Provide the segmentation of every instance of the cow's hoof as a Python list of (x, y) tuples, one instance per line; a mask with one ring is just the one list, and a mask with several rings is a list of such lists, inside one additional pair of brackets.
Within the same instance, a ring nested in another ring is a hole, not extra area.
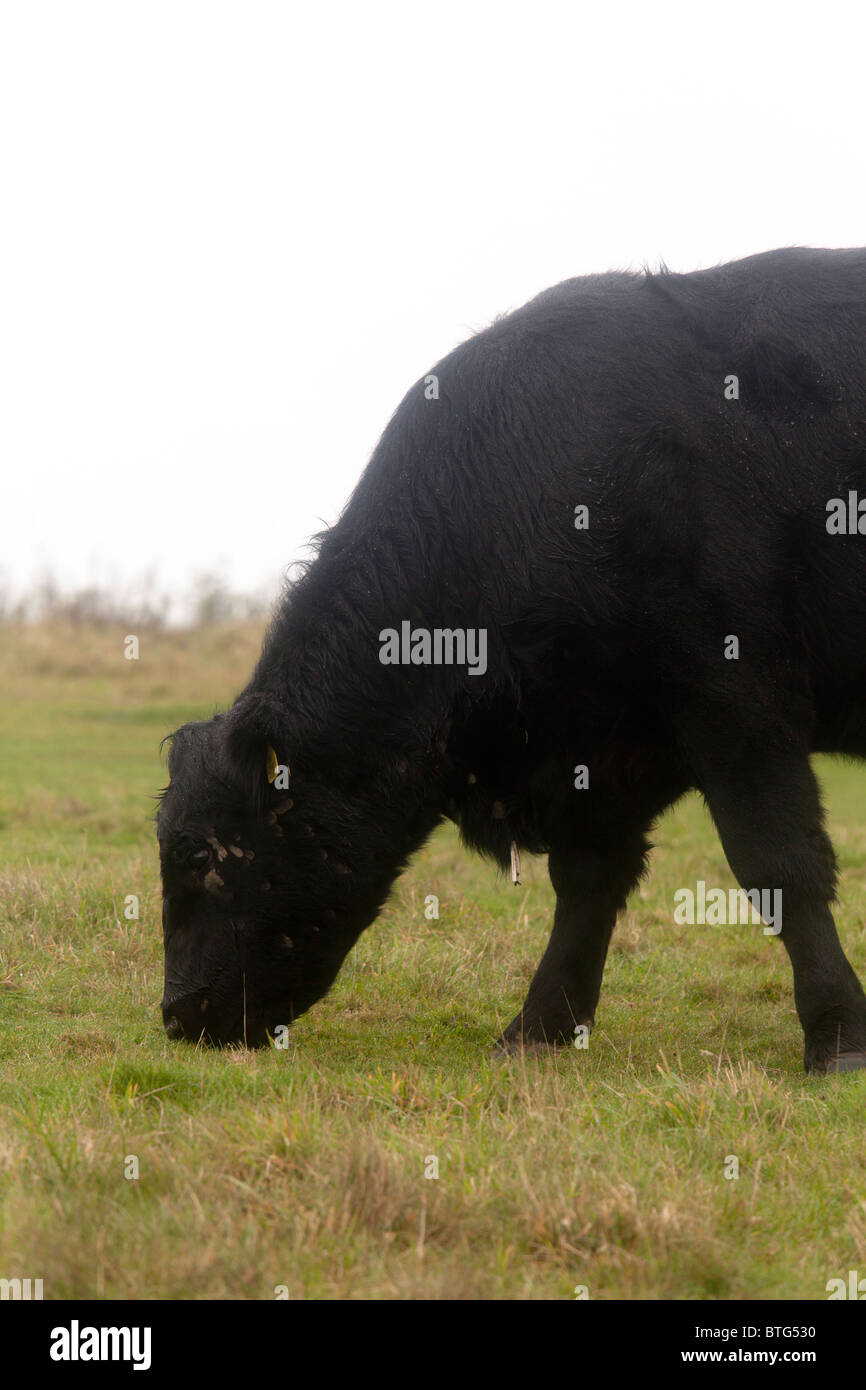
[(851, 1051), (838, 1054), (828, 1059), (823, 1068), (823, 1072), (828, 1075), (855, 1071), (866, 1068), (866, 1052), (857, 1052)]

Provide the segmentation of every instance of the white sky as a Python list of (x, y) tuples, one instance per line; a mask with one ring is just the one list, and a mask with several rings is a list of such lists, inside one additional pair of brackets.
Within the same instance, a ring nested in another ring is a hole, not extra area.
[(314, 3), (0, 0), (0, 581), (18, 591), (49, 569), (69, 588), (91, 582), (125, 583), (154, 568), (163, 584), (182, 589), (196, 573), (217, 570), (235, 589), (274, 585), (310, 533), (335, 518), (401, 394), (442, 354), (493, 317), (568, 275), (658, 262), (682, 271), (781, 245), (862, 245), (866, 240), (864, 23), (857, 3), (537, 3)]

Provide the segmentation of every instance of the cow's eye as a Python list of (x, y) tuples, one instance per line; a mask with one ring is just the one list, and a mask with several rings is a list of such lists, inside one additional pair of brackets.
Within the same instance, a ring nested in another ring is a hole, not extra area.
[(186, 864), (196, 868), (204, 866), (211, 858), (210, 848), (186, 844), (180, 844), (173, 849), (172, 858), (176, 864)]

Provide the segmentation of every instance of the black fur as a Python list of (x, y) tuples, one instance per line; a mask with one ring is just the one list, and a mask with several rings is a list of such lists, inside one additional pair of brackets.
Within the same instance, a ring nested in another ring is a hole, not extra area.
[[(507, 866), (511, 843), (548, 856), (557, 902), (553, 937), (506, 1043), (561, 1041), (593, 1017), (613, 920), (645, 867), (648, 831), (657, 815), (690, 787), (704, 793), (732, 868), (744, 887), (780, 888), (808, 1068), (866, 1063), (866, 998), (839, 945), (831, 914), (836, 869), (808, 756), (814, 749), (866, 756), (866, 535), (828, 535), (827, 502), (866, 488), (866, 251), (784, 250), (689, 275), (616, 273), (572, 280), (546, 292), (450, 353), (436, 368), (438, 398), (420, 381), (397, 409), (339, 522), (322, 537), (317, 557), (277, 610), (251, 683), (226, 715), (179, 731), (172, 744), (169, 786), (160, 813), (166, 928), (166, 1023), (175, 1035), (258, 1042), (319, 999), (384, 900), (394, 877), (444, 814), (458, 822), (465, 842)], [(380, 632), (408, 620), (414, 628), (485, 629), (488, 669), (380, 663)], [(264, 777), (268, 746), (291, 768), (291, 791), (277, 792)], [(575, 790), (574, 767), (588, 766), (589, 789)], [(213, 863), (190, 863), (190, 853), (210, 845)], [(576, 506), (589, 507), (588, 528), (574, 528)], [(724, 657), (729, 635), (739, 638), (739, 660)], [(739, 399), (725, 398), (729, 376), (739, 377)]]

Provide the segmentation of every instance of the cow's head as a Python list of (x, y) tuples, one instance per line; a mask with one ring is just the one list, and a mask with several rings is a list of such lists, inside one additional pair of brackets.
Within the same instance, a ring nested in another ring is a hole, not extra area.
[(161, 853), (165, 958), (164, 1023), (169, 1036), (220, 1044), (234, 1042), (261, 1045), (325, 994), (357, 936), (376, 914), (387, 891), (387, 881), (366, 871), (359, 804), (310, 771), (291, 746), (289, 723), (272, 701), (248, 694), (227, 714), (184, 726), (172, 736), (169, 757), (170, 783), (163, 795), (156, 823)]

